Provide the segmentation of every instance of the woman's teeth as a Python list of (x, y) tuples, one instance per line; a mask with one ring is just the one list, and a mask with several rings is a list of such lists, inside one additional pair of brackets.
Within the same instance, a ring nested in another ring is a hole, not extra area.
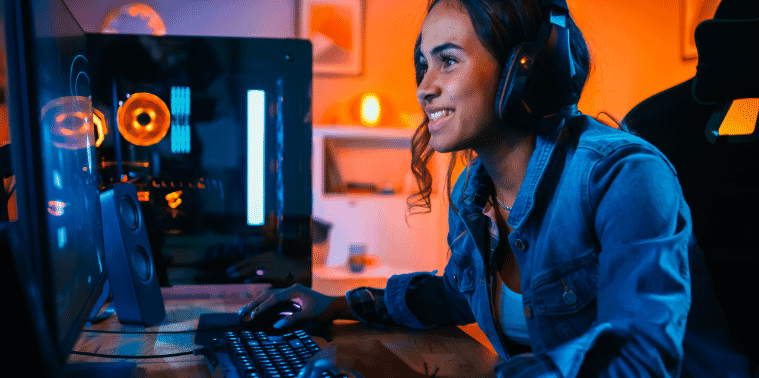
[(434, 121), (435, 120), (444, 116), (451, 115), (449, 114), (453, 113), (453, 110), (447, 109), (438, 111), (435, 112), (430, 114), (430, 119)]

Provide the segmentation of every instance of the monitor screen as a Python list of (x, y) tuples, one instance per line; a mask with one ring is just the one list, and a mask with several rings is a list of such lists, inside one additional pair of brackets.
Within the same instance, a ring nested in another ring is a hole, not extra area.
[[(263, 282), (286, 286), (296, 282), (311, 286), (311, 112), (311, 89), (312, 69), (311, 44), (308, 40), (255, 38), (88, 34), (90, 73), (99, 133), (97, 165), (105, 188), (119, 182), (131, 182), (137, 186), (154, 258), (157, 264), (161, 285), (204, 283)], [(229, 276), (227, 268), (240, 261), (251, 261), (250, 269), (237, 276)], [(160, 276), (163, 267), (166, 277)]]
[(29, 284), (35, 288), (28, 292), (39, 295), (59, 363), (64, 363), (105, 282), (104, 249), (99, 197), (99, 179), (96, 162), (95, 136), (85, 33), (62, 1), (8, 1), (3, 4), (6, 36), (8, 91), (8, 139), (11, 143), (12, 178), (13, 205), (6, 205), (8, 220), (16, 230), (19, 239), (14, 246), (13, 256), (23, 256), (30, 271)]

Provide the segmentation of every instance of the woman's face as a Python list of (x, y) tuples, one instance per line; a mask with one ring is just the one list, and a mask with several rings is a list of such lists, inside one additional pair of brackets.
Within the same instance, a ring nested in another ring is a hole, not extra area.
[(449, 152), (486, 146), (499, 135), (494, 109), (495, 95), (500, 76), (499, 64), (493, 55), (482, 45), (475, 32), (468, 15), (464, 9), (454, 2), (441, 1), (429, 12), (422, 26), (421, 37), (421, 60), (426, 70), (416, 92), (418, 100), (430, 121), (428, 125), (431, 136), (431, 145), (438, 152)]

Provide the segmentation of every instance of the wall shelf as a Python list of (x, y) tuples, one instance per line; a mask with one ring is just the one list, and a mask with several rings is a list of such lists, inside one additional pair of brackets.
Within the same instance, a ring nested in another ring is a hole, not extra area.
[[(314, 248), (314, 286), (329, 288), (338, 292), (363, 285), (383, 286), (391, 275), (423, 271), (443, 270), (447, 256), (447, 208), (439, 197), (440, 190), (433, 193), (433, 207), (430, 213), (407, 216), (407, 197), (417, 186), (410, 169), (411, 156), (410, 147), (414, 129), (369, 128), (360, 126), (339, 126), (313, 125), (313, 216), (331, 224), (329, 235), (322, 248)], [(366, 248), (367, 254), (378, 257), (379, 265), (367, 267), (362, 273), (352, 273), (347, 265), (349, 248), (357, 245)], [(347, 182), (354, 182), (370, 187), (393, 190), (393, 194), (344, 192)], [(430, 168), (436, 178), (435, 162)]]

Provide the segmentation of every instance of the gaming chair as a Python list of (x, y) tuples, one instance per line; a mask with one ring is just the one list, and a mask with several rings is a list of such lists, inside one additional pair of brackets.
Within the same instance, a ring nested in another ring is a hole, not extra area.
[[(702, 22), (695, 31), (699, 58), (696, 76), (645, 100), (636, 106), (625, 116), (623, 123), (660, 149), (676, 168), (685, 198), (691, 210), (695, 234), (725, 318), (730, 328), (734, 338), (750, 357), (754, 372), (759, 364), (759, 330), (756, 312), (759, 266), (759, 161), (759, 128), (756, 124), (759, 111), (759, 1), (723, 0), (719, 6), (714, 19)], [(750, 129), (753, 120), (753, 132), (745, 135), (719, 135), (720, 125), (737, 119)], [(736, 99), (756, 99), (747, 103)]]

